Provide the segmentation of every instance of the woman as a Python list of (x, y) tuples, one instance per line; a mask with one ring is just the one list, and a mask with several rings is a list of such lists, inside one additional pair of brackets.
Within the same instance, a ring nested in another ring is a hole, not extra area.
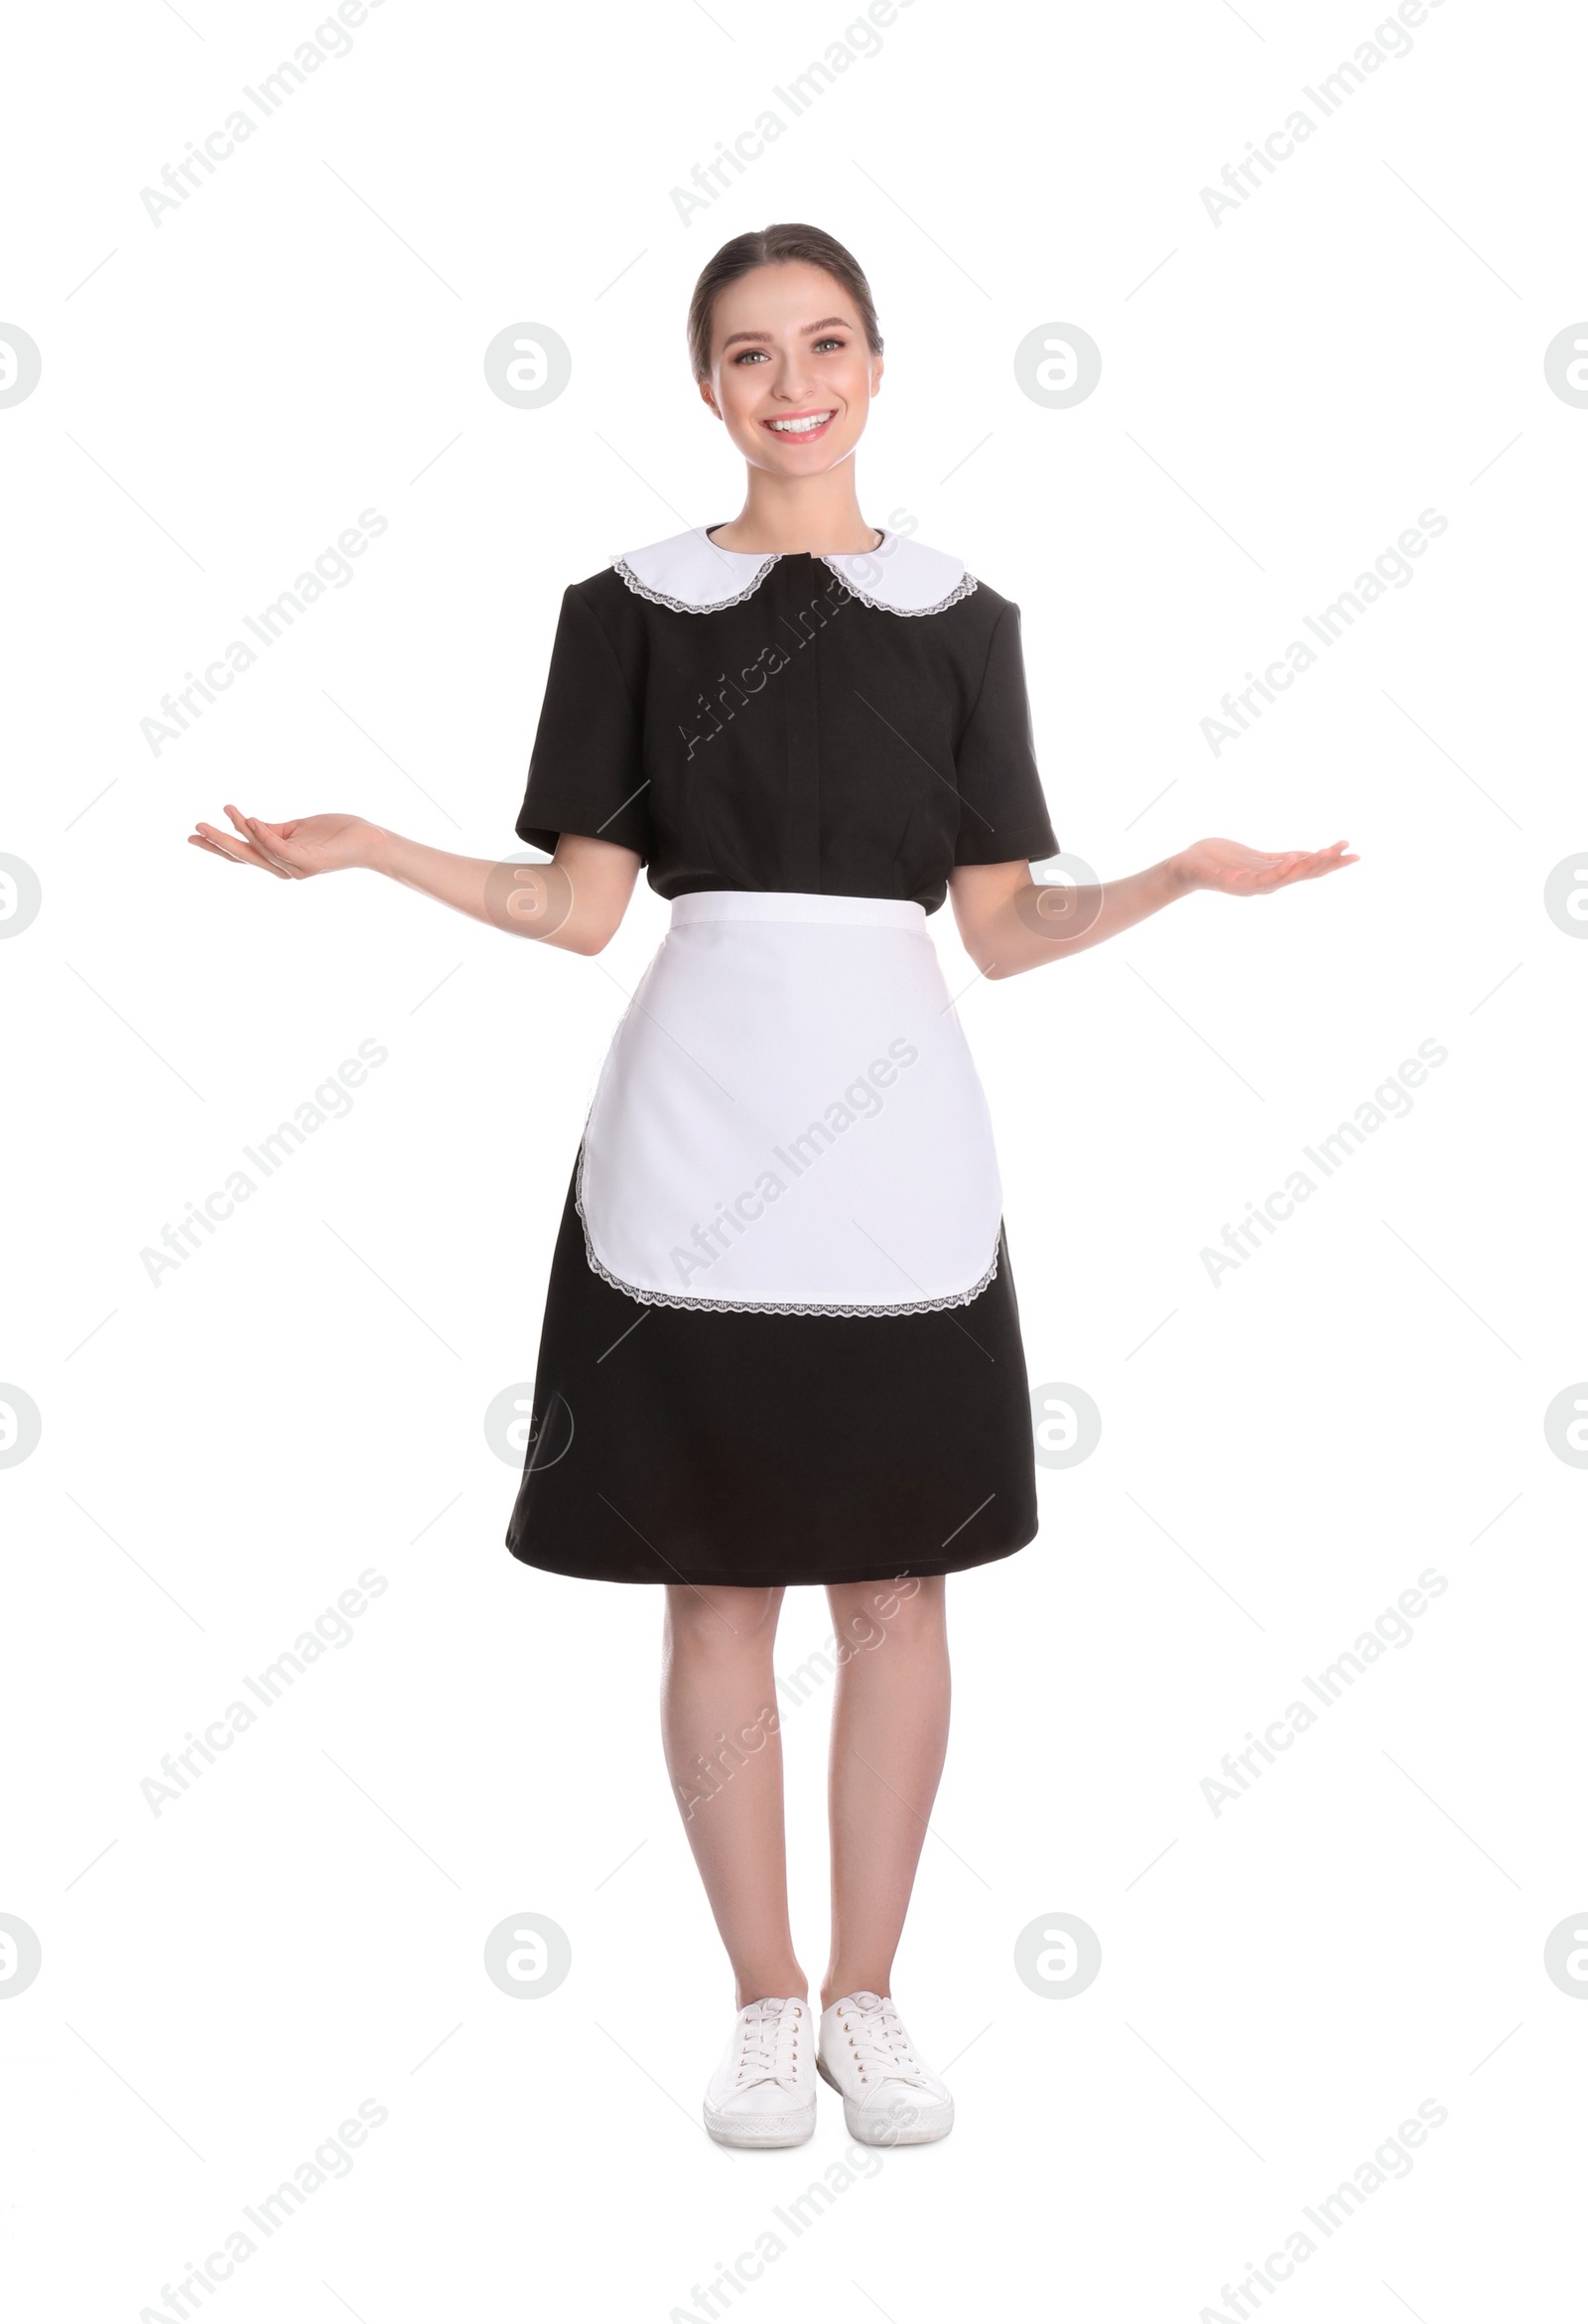
[[(950, 1699), (945, 1576), (1017, 1552), (1037, 1531), (1029, 1398), (987, 1108), (925, 923), (948, 895), (966, 952), (990, 980), (1039, 967), (1117, 934), (1191, 889), (1261, 893), (1355, 861), (1343, 849), (1269, 856), (1214, 839), (1103, 889), (1039, 887), (1028, 864), (1058, 853), (1034, 758), (1016, 608), (949, 555), (861, 518), (853, 458), (883, 375), (882, 344), (867, 282), (848, 250), (814, 227), (780, 224), (727, 243), (697, 283), (687, 334), (700, 394), (747, 465), (740, 514), (632, 551), (565, 593), (518, 831), (550, 864), (500, 866), (424, 847), (349, 815), (197, 828), (193, 844), (291, 879), (357, 865), (538, 941), (591, 956), (614, 935), (641, 868), (672, 907), (671, 926), (611, 1042), (574, 1163), (550, 1276), (525, 1468), (506, 1543), (527, 1566), (664, 1591), (664, 1747), (689, 1838), (735, 1980), (736, 2022), (705, 2097), (706, 2127), (725, 2144), (793, 2145), (814, 2129), (818, 2072), (841, 2093), (852, 2136), (889, 2145), (941, 2138), (953, 2123), (953, 2099), (913, 2048), (891, 1996), (891, 1969), (945, 1753)], [(825, 1585), (840, 1653), (831, 1752), (832, 1950), (815, 2021), (788, 1922), (773, 1641), (785, 1586)]]

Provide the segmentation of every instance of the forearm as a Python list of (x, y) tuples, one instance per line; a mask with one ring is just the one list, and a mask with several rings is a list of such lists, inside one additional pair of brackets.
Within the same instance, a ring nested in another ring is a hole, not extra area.
[(1105, 884), (1085, 887), (1051, 886), (1022, 879), (980, 920), (966, 946), (985, 975), (993, 980), (1009, 977), (1095, 946), (1149, 917), (1188, 890), (1178, 857)]
[(369, 869), (485, 923), (565, 949), (589, 954), (600, 949), (612, 932), (602, 896), (581, 895), (567, 871), (559, 862), (541, 865), (465, 857), (431, 847), (374, 826), (367, 859)]

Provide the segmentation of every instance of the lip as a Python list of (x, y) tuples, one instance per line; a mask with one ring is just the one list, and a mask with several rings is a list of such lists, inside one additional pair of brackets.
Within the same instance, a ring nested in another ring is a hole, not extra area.
[[(799, 444), (813, 443), (825, 437), (838, 417), (837, 407), (811, 407), (811, 411), (829, 410), (830, 417), (819, 426), (791, 437), (773, 424), (772, 419), (763, 419), (760, 423), (764, 430), (780, 442)], [(811, 412), (789, 412), (774, 415), (775, 419), (781, 421), (811, 417)]]

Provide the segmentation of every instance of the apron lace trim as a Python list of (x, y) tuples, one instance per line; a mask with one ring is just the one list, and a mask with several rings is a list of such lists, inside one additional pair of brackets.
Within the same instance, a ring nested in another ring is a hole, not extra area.
[(594, 1250), (583, 1199), (585, 1152), (581, 1142), (575, 1176), (575, 1202), (581, 1221), (588, 1265), (601, 1280), (630, 1299), (648, 1305), (727, 1312), (829, 1315), (855, 1317), (909, 1314), (940, 1310), (970, 1304), (988, 1289), (996, 1277), (999, 1245), (995, 1242), (992, 1261), (978, 1281), (962, 1292), (935, 1298), (890, 1303), (763, 1301), (715, 1299), (699, 1295), (658, 1293), (637, 1288), (620, 1279), (602, 1264)]

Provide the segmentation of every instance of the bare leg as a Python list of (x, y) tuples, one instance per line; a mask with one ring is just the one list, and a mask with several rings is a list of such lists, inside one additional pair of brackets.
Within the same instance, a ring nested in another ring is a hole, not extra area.
[(869, 1582), (829, 1586), (828, 1596), (842, 1659), (833, 1717), (829, 1785), (832, 1863), (832, 1954), (821, 1993), (823, 2006), (854, 1990), (889, 1993), (893, 1961), (946, 1752), (951, 1693), (945, 1615), (945, 1580), (940, 1575), (902, 1583)]
[(807, 1981), (795, 1958), (787, 1902), (781, 1748), (771, 1658), (783, 1589), (668, 1584), (661, 1710), (665, 1756), (696, 1862), (735, 1977), (735, 2007), (769, 1996), (806, 1996)]

